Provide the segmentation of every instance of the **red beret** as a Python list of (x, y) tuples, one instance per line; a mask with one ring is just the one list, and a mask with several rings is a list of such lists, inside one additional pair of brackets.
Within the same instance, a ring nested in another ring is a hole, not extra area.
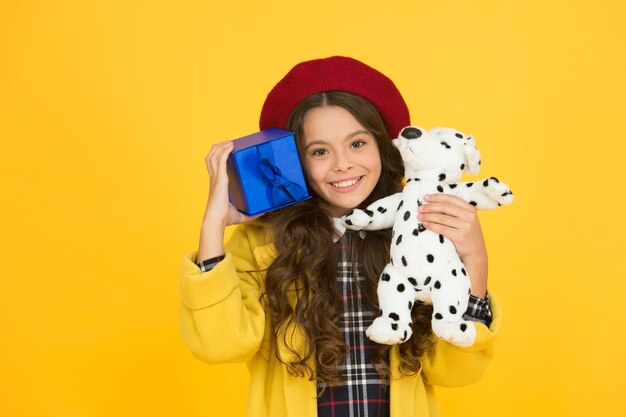
[(328, 58), (312, 60), (300, 63), (291, 69), (276, 85), (269, 93), (262, 108), (260, 119), (260, 129), (264, 130), (273, 127), (284, 129), (289, 115), (296, 105), (310, 95), (324, 91), (337, 90), (356, 94), (366, 99), (377, 109), (385, 124), (388, 132), (392, 138), (397, 136), (403, 127), (410, 125), (410, 118), (407, 106), (399, 91), (391, 80), (380, 72), (355, 59), (341, 56), (334, 56)]

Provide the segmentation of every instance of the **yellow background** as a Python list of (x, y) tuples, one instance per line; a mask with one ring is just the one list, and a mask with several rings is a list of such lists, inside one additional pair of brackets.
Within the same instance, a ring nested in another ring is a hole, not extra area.
[(208, 184), (203, 158), (213, 143), (255, 132), (264, 96), (291, 66), (302, 60), (339, 54), (353, 56), (382, 71), (395, 81), (410, 106), (413, 124), (452, 126), (475, 136), (483, 157), (481, 177), (496, 175), (511, 186), (517, 197), (512, 206), (480, 214), (490, 252), (490, 288), (502, 298), (505, 322), (495, 359), (481, 383), (465, 388), (439, 390), (444, 417), (465, 416), (468, 408), (485, 416), (624, 416), (625, 332), (624, 174), (625, 8), (620, 1), (429, 1), (379, 2), (318, 0), (314, 2), (272, 1), (0, 1), (0, 416), (239, 416), (243, 414), (247, 377), (244, 365), (208, 366), (194, 359), (178, 335), (178, 274), (181, 255), (196, 248)]

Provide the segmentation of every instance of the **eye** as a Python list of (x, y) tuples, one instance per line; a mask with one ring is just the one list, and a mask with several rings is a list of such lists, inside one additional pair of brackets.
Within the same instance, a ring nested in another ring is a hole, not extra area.
[(351, 143), (351, 147), (354, 148), (359, 148), (365, 145), (366, 143), (364, 140), (358, 139)]
[(311, 154), (313, 156), (322, 156), (329, 152), (325, 149), (323, 148), (319, 148), (314, 150), (313, 150)]

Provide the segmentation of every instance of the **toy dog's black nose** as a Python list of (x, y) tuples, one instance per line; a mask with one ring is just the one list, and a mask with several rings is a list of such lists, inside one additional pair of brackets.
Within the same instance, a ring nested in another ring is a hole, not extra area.
[(420, 129), (409, 127), (410, 128), (406, 128), (401, 132), (401, 136), (407, 139), (416, 139), (422, 136), (422, 132)]

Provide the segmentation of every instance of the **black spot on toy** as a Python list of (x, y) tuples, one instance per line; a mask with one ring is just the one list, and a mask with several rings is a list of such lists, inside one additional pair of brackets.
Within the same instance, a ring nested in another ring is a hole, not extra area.
[(397, 321), (398, 319), (399, 321), (399, 315), (395, 313), (391, 313), (387, 316), (393, 320)]
[(398, 324), (396, 323), (392, 323), (391, 326), (392, 330), (394, 330), (394, 331), (398, 329)]
[(428, 254), (426, 258), (429, 263), (433, 263), (434, 261), (434, 256), (432, 254)]
[(396, 245), (399, 245), (401, 243), (402, 239), (402, 235), (400, 234), (397, 239), (396, 241)]
[(441, 281), (436, 281), (434, 285), (435, 289), (441, 289), (441, 285), (442, 286), (440, 282)]
[(437, 186), (437, 191), (440, 191), (438, 192), (443, 193), (444, 190), (442, 186), (440, 185)]
[(401, 260), (403, 265), (404, 266), (406, 267), (408, 265), (405, 257), (406, 256), (402, 256)]
[(435, 319), (439, 320), (443, 319), (443, 316), (439, 313), (437, 313), (434, 315)]
[(404, 292), (405, 288), (404, 284), (399, 284), (397, 287), (397, 291), (400, 292)]
[(444, 181), (446, 179), (446, 175), (443, 173), (442, 172), (439, 176), (439, 181)]
[(457, 310), (455, 306), (451, 306), (450, 305), (449, 310), (451, 314), (456, 314), (457, 312)]
[(381, 276), (381, 280), (384, 281), (390, 281), (390, 275), (386, 273), (383, 273)]

